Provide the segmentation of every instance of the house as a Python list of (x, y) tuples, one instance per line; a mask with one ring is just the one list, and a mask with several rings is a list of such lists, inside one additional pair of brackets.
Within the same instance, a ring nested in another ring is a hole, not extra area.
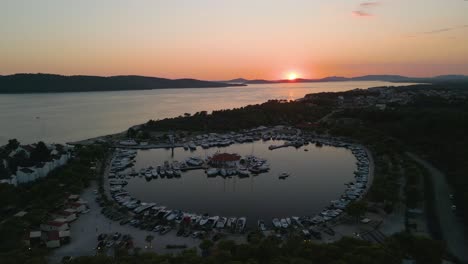
[(27, 245), (32, 246), (36, 246), (40, 245), (41, 241), (42, 233), (41, 231), (32, 231), (30, 232), (29, 233), (29, 240), (27, 241)]
[(69, 204), (70, 208), (75, 210), (78, 213), (80, 213), (86, 210), (87, 208), (87, 202), (80, 200), (76, 202), (74, 202)]
[(61, 244), (60, 241), (59, 231), (51, 231), (47, 232), (46, 242), (46, 246), (49, 248), (56, 248), (60, 247)]
[(222, 153), (218, 153), (213, 155), (209, 161), (210, 164), (215, 167), (235, 167), (240, 160), (241, 156), (237, 154)]
[(14, 150), (10, 152), (9, 156), (10, 158), (15, 156), (17, 154), (21, 152), (24, 152), (26, 156), (27, 157), (29, 158), (30, 157), (30, 153), (36, 148), (31, 145), (22, 145), (24, 146), (19, 146)]
[(43, 162), (39, 162), (41, 163), (36, 164), (34, 168), (34, 169), (36, 172), (37, 177), (40, 178), (46, 177), (50, 171), (50, 167), (48, 163)]
[(62, 231), (59, 231), (59, 235), (60, 243), (62, 244), (69, 243), (71, 238), (70, 230), (66, 230)]
[(76, 212), (75, 210), (71, 211), (64, 210), (62, 211), (56, 212), (51, 215), (54, 217), (55, 217), (59, 219), (63, 219), (65, 220), (64, 222), (68, 223), (72, 222), (77, 219)]
[(49, 221), (45, 224), (41, 224), (40, 226), (41, 230), (46, 232), (55, 231), (59, 231), (68, 230), (69, 228), (69, 226), (65, 219), (65, 221), (61, 221), (53, 220), (54, 221)]
[[(46, 162), (42, 162), (38, 163), (31, 167), (18, 167), (18, 170), (16, 172), (16, 183), (19, 184), (28, 183), (47, 176), (51, 171), (57, 168), (66, 164), (71, 157), (71, 152), (69, 148), (59, 145), (50, 145), (48, 149), (54, 149), (50, 152), (54, 153), (51, 160)], [(21, 146), (16, 150), (12, 152), (25, 151), (27, 154), (35, 148), (27, 144), (27, 146)]]
[(37, 173), (37, 172), (34, 167), (18, 167), (18, 169), (16, 173), (16, 180), (18, 184), (26, 183), (34, 181), (38, 178)]

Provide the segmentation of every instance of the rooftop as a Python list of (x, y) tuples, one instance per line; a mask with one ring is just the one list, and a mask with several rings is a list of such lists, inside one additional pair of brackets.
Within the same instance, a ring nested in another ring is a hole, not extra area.
[(211, 159), (211, 161), (220, 162), (236, 161), (240, 160), (241, 156), (237, 154), (221, 153), (217, 154), (215, 154)]

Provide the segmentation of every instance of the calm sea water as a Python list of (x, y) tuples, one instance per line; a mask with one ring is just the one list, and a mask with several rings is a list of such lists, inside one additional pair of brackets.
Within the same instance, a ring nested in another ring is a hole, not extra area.
[(295, 84), (251, 85), (244, 87), (150, 90), (136, 91), (95, 92), (73, 93), (36, 94), (0, 95), (0, 144), (4, 144), (9, 138), (16, 138), (25, 143), (31, 143), (40, 140), (61, 143), (89, 138), (123, 131), (133, 125), (143, 123), (151, 119), (161, 119), (204, 110), (208, 111), (238, 107), (265, 102), (270, 99), (296, 99), (302, 97), (306, 94), (328, 91), (344, 91), (356, 88), (366, 88), (378, 86), (405, 85), (385, 82), (350, 82), (311, 83)]
[[(301, 216), (313, 216), (329, 205), (330, 201), (339, 198), (345, 189), (344, 183), (349, 182), (355, 178), (353, 173), (356, 169), (356, 159), (349, 149), (326, 146), (320, 148), (313, 145), (304, 146), (298, 149), (292, 147), (279, 149), (272, 151), (268, 149), (269, 145), (282, 143), (277, 141), (258, 141), (253, 143), (237, 144), (224, 148), (212, 148), (205, 150), (200, 148), (194, 152), (186, 151), (181, 148), (175, 149), (173, 155), (169, 149), (140, 150), (137, 156), (135, 167), (137, 169), (160, 165), (165, 161), (177, 160), (182, 161), (191, 156), (205, 157), (218, 151), (222, 152), (237, 153), (244, 156), (252, 154), (258, 157), (267, 159), (270, 166), (270, 172), (241, 179), (236, 176), (225, 179), (221, 177), (208, 178), (203, 170), (183, 172), (181, 178), (163, 179), (159, 178), (148, 181), (143, 177), (136, 177), (130, 180), (126, 188), (133, 197), (146, 202), (154, 202), (172, 209), (177, 209), (201, 214), (205, 213), (222, 216), (246, 216), (250, 225), (255, 224), (257, 219), (264, 219), (270, 225), (273, 217)], [(279, 180), (278, 175), (283, 172), (287, 172), (292, 175), (285, 180)], [(309, 151), (303, 151), (306, 147)]]

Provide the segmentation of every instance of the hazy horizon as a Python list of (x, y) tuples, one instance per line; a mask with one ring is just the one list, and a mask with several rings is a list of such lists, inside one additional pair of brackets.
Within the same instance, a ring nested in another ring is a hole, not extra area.
[(29, 0), (7, 0), (0, 3), (0, 32), (2, 36), (0, 43), (0, 75), (35, 72), (69, 75), (95, 75), (99, 76), (130, 75), (154, 76), (166, 78), (191, 78), (209, 80), (227, 80), (240, 77), (250, 79), (285, 79), (292, 71), (300, 78), (320, 78), (328, 76), (353, 76), (377, 74), (392, 74), (416, 77), (424, 77), (449, 74), (468, 74), (468, 0), (441, 0), (379, 0), (371, 1), (345, 0), (322, 1), (318, 0), (270, 1), (263, 0), (249, 1), (225, 1), (203, 0), (190, 2), (181, 0), (165, 1), (82, 0), (73, 2), (54, 0), (35, 1)]

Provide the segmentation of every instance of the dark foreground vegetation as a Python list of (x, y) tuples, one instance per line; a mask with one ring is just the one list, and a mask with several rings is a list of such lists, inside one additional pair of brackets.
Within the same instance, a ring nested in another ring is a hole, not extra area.
[(444, 253), (444, 244), (427, 238), (409, 236), (408, 234), (399, 234), (390, 238), (383, 244), (375, 244), (350, 238), (346, 238), (331, 244), (317, 244), (298, 238), (290, 238), (286, 242), (273, 237), (262, 238), (258, 237), (252, 238), (248, 244), (236, 244), (232, 241), (221, 241), (214, 245), (211, 241), (203, 241), (200, 246), (203, 256), (199, 256), (195, 250), (189, 250), (177, 255), (160, 255), (153, 253), (141, 253), (132, 255), (122, 252), (114, 258), (105, 256), (83, 257), (72, 260), (71, 263), (80, 264), (92, 264), (119, 263), (123, 264), (152, 263), (177, 264), (181, 263), (190, 264), (212, 264), (216, 263), (231, 264), (266, 264), (273, 263), (281, 264), (285, 263), (298, 264), (375, 264), (401, 264), (403, 259), (412, 259), (418, 264), (433, 264), (440, 263)]
[(164, 88), (203, 88), (218, 87), (237, 86), (239, 85), (197, 80), (195, 79), (176, 79), (174, 80), (162, 78), (137, 76), (114, 76), (110, 77), (88, 76), (67, 76), (47, 74), (14, 74), (16, 75), (0, 76), (0, 93), (40, 93), (63, 92), (78, 92), (101, 91), (136, 90), (163, 89)]
[(278, 100), (272, 100), (265, 103), (256, 105), (251, 105), (230, 110), (225, 110), (213, 111), (210, 115), (206, 111), (198, 112), (193, 115), (188, 114), (174, 118), (169, 118), (155, 121), (151, 120), (143, 126), (142, 130), (146, 132), (179, 130), (190, 131), (236, 131), (242, 129), (247, 129), (263, 125), (265, 126), (276, 125), (294, 125), (303, 122), (315, 122), (328, 113), (333, 109), (331, 105), (325, 103), (312, 105), (308, 103), (291, 101), (289, 102)]
[[(96, 165), (96, 161), (102, 160), (105, 156), (106, 148), (99, 146), (86, 147), (78, 148), (75, 153), (76, 157), (69, 162), (68, 164), (53, 171), (46, 177), (28, 185), (21, 185), (17, 187), (7, 184), (0, 184), (0, 263), (4, 264), (9, 263), (46, 263), (47, 249), (43, 247), (34, 247), (30, 249), (26, 247), (23, 241), (24, 236), (29, 234), (29, 230), (34, 230), (47, 218), (49, 213), (60, 207), (68, 195), (73, 194), (79, 194), (85, 188), (89, 186), (90, 180), (95, 179), (95, 171), (90, 168)], [(18, 217), (12, 216), (19, 211), (25, 211), (28, 213), (22, 217)]]

